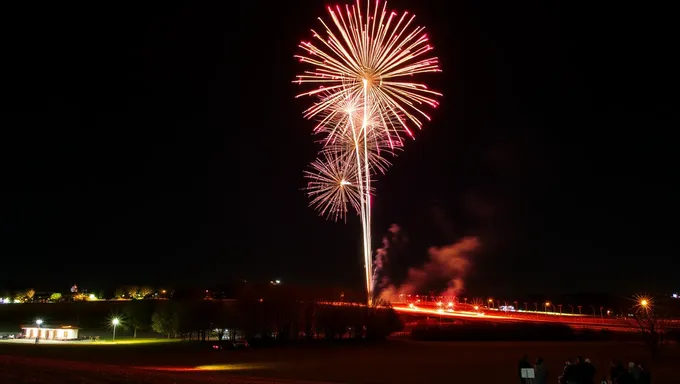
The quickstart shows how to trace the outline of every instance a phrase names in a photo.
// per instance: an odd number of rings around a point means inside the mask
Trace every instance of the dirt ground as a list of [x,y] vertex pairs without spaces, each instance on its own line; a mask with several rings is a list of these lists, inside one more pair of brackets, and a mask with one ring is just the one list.
[[540,355],[547,362],[552,382],[560,372],[566,359],[579,355],[590,358],[598,369],[598,378],[604,376],[611,360],[643,362],[650,367],[655,382],[674,382],[680,372],[675,366],[680,359],[679,345],[669,345],[660,361],[652,362],[644,346],[632,343],[602,343],[430,342],[417,342],[405,340],[395,340],[376,345],[264,349],[239,351],[217,351],[205,346],[183,343],[120,345],[103,344],[97,345],[43,345],[0,343],[0,382],[5,383],[156,383],[261,383],[284,382],[387,383],[405,384],[442,382],[449,383],[517,383],[516,366],[519,359],[525,352],[533,360]]

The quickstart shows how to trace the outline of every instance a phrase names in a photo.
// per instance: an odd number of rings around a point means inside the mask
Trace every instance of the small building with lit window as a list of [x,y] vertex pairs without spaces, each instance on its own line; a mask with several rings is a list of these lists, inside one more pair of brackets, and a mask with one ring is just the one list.
[[42,324],[41,326],[35,325],[22,325],[22,334],[24,334],[27,339],[34,339],[38,337],[45,340],[70,340],[78,338],[79,328],[69,325],[52,325]]

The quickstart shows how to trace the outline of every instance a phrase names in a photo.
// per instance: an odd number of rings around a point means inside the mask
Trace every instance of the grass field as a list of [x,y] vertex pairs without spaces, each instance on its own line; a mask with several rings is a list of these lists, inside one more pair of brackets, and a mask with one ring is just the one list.
[[649,362],[648,353],[642,345],[631,343],[573,343],[455,342],[417,342],[406,340],[393,340],[382,344],[368,345],[323,346],[235,351],[215,351],[205,346],[183,342],[146,343],[40,344],[0,343],[0,361],[6,362],[0,366],[0,383],[44,382],[48,384],[73,382],[82,383],[258,383],[306,380],[310,382],[363,383],[430,383],[434,382],[461,383],[477,382],[493,384],[516,383],[516,363],[523,354],[529,354],[533,359],[541,355],[547,362],[551,373],[550,383],[555,380],[566,358],[581,355],[591,358],[598,369],[598,375],[602,376],[612,359],[649,363],[656,383],[673,382],[679,373],[674,364],[680,360],[680,348],[676,345],[668,346],[661,361],[655,363]]

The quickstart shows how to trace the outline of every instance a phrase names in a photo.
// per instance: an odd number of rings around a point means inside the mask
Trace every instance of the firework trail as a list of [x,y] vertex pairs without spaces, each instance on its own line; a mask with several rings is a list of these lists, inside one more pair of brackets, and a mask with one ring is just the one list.
[[[413,137],[412,127],[422,128],[422,119],[430,119],[423,109],[439,105],[435,98],[442,94],[431,90],[424,84],[411,81],[414,75],[432,72],[440,72],[438,59],[430,54],[431,48],[423,27],[413,25],[415,16],[405,12],[400,15],[393,11],[388,11],[386,3],[367,1],[364,9],[358,0],[355,5],[327,7],[331,23],[319,18],[323,28],[323,34],[312,30],[313,41],[302,42],[299,46],[304,53],[294,56],[310,67],[294,80],[299,84],[311,84],[314,88],[297,96],[313,96],[318,100],[303,113],[306,118],[319,120],[313,132],[324,135],[324,153],[332,152],[339,155],[324,156],[324,161],[313,163],[312,169],[327,171],[322,184],[315,184],[311,189],[319,192],[312,195],[313,205],[324,215],[335,212],[342,212],[342,201],[348,201],[358,211],[362,226],[366,287],[370,305],[373,290],[371,240],[371,178],[377,172],[384,173],[390,163],[383,156],[403,147],[402,135]],[[350,167],[354,167],[356,194],[350,194],[337,187],[337,180],[342,180]],[[342,200],[350,195],[358,198],[358,204],[351,198]]]

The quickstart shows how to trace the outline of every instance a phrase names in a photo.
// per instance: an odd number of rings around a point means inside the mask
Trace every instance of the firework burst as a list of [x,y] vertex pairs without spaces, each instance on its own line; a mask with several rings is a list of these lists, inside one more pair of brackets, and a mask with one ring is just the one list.
[[308,180],[308,184],[305,190],[310,198],[310,206],[317,210],[321,215],[336,221],[346,218],[348,211],[348,205],[353,207],[356,211],[360,211],[361,198],[358,186],[358,177],[352,153],[347,154],[328,151],[310,164],[310,169],[303,172]]
[[327,7],[332,23],[319,19],[325,31],[324,35],[312,30],[314,40],[299,44],[306,54],[294,56],[302,62],[311,65],[315,68],[297,76],[297,83],[312,83],[319,86],[315,89],[298,95],[325,95],[304,113],[310,119],[328,109],[334,110],[344,100],[361,100],[365,94],[369,105],[378,107],[378,116],[387,123],[382,127],[388,143],[399,141],[402,133],[413,136],[411,126],[422,127],[422,119],[431,120],[424,110],[424,106],[436,107],[438,103],[436,99],[441,93],[429,89],[425,84],[411,81],[413,75],[431,72],[440,72],[438,59],[430,55],[432,48],[422,26],[414,26],[415,16],[405,12],[400,15],[387,9],[387,4],[376,1],[374,7],[369,0],[364,10],[359,1],[354,5]]
[[414,26],[414,15],[405,12],[400,15],[387,9],[386,3],[368,0],[364,9],[358,0],[355,5],[327,7],[332,23],[319,19],[324,29],[323,35],[312,30],[313,41],[303,42],[298,46],[305,52],[294,57],[311,68],[296,77],[295,83],[312,85],[316,87],[297,96],[312,96],[317,99],[312,106],[304,111],[304,117],[318,121],[313,133],[323,135],[322,158],[316,160],[305,174],[311,180],[307,190],[312,204],[322,215],[337,219],[346,216],[348,204],[352,206],[361,217],[367,294],[370,304],[374,294],[372,274],[373,264],[371,249],[371,178],[377,173],[385,173],[390,164],[385,155],[392,154],[403,147],[403,136],[413,137],[412,127],[422,128],[423,119],[430,120],[424,108],[438,106],[436,98],[442,94],[429,89],[424,83],[413,82],[413,76],[430,72],[440,72],[438,59],[431,55],[432,48],[423,27]]
[[325,119],[327,124],[318,126],[315,133],[323,135],[323,139],[319,141],[323,146],[322,152],[330,152],[341,153],[356,152],[357,147],[361,152],[365,149],[368,156],[366,161],[372,172],[384,174],[391,164],[386,155],[395,155],[403,146],[401,141],[389,142],[384,134],[384,123],[382,119],[377,118],[377,108],[372,108],[365,113],[363,104],[357,103],[343,103],[338,106],[343,113],[336,113],[336,109],[329,113],[328,118]]

